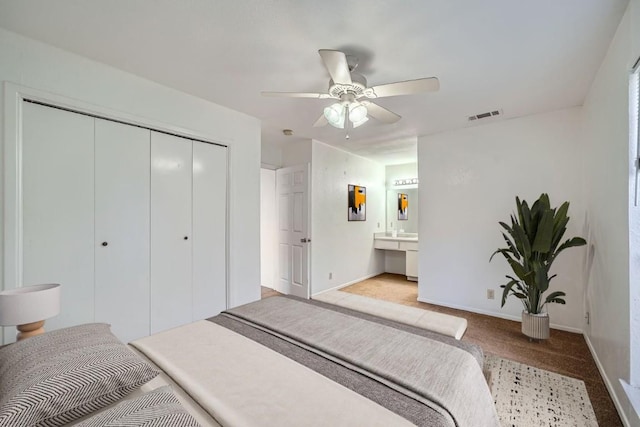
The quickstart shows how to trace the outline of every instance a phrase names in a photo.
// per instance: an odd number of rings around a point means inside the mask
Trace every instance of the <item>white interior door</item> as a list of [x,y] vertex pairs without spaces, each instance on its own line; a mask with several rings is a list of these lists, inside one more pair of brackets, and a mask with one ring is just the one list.
[[304,298],[309,298],[310,293],[309,284],[309,256],[310,242],[308,218],[309,212],[308,204],[309,166],[305,165],[284,168],[276,170],[276,181],[278,204],[278,241],[279,273],[278,290],[283,293],[290,294]]
[[192,314],[192,146],[191,140],[151,131],[151,252],[150,264],[151,300],[151,334],[173,327],[191,322]]
[[100,119],[96,119],[95,126],[95,321],[110,323],[112,332],[126,343],[149,334],[149,272],[150,194],[150,130]]
[[193,289],[193,321],[207,318],[217,314],[227,308],[226,281],[226,232],[227,166],[227,151],[226,147],[194,141],[193,146]]
[[22,201],[23,241],[22,256],[23,268],[21,285],[52,283],[61,283],[61,310],[59,315],[46,321],[48,330],[94,321],[94,118],[36,104],[24,102],[23,106],[22,171]]

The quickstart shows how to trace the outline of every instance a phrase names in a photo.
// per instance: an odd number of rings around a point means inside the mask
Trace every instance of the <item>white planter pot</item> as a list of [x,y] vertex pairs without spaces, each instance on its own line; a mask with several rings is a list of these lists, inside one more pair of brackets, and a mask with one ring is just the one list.
[[548,313],[532,314],[522,311],[522,333],[527,336],[534,339],[548,339],[550,335],[549,320]]

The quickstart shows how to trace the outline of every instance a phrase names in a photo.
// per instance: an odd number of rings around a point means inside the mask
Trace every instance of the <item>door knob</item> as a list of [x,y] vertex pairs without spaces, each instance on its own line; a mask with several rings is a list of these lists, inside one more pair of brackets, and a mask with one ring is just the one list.
[[311,242],[311,239],[309,238],[303,238],[299,240],[303,243]]
[[186,236],[185,235],[184,240],[188,240],[188,236]]
[[102,242],[102,246],[106,246],[104,247],[108,246],[108,242],[104,241],[106,242]]

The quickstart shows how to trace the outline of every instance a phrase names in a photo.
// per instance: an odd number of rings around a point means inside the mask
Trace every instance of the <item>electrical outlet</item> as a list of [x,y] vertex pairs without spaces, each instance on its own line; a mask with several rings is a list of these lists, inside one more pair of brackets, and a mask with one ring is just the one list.
[[332,272],[330,272],[329,275],[329,280],[332,280],[333,276]]
[[495,299],[495,296],[494,289],[487,289],[487,299]]

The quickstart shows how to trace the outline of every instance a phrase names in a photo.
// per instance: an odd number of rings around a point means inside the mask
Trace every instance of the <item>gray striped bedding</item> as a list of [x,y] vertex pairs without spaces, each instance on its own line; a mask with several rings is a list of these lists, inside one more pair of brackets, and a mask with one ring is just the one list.
[[209,320],[250,338],[320,373],[400,415],[419,426],[499,426],[491,396],[482,373],[482,353],[479,347],[408,326],[316,302],[289,297],[274,297],[230,310]]
[[75,425],[75,427],[104,427],[108,426],[129,427],[163,427],[167,426],[176,427],[199,427],[198,422],[182,407],[169,386],[164,386],[131,400],[126,400],[109,409],[94,416],[89,419]]

